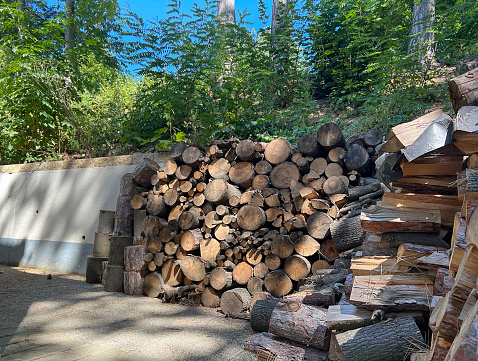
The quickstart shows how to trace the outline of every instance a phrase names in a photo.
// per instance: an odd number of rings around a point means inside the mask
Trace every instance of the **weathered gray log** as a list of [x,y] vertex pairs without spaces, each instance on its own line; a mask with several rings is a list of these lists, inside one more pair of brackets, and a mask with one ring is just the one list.
[[330,224],[330,233],[336,249],[340,252],[347,250],[352,249],[362,244],[363,240],[363,233],[361,225],[360,216],[355,216],[334,222]]
[[251,327],[254,331],[261,332],[269,332],[269,324],[272,312],[275,307],[277,303],[264,300],[258,300],[253,304],[251,311],[251,317],[250,319]]

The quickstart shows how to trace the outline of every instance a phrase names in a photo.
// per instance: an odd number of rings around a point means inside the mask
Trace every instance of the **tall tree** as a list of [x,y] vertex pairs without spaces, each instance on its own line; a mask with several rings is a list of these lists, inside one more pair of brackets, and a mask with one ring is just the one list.
[[234,24],[236,23],[235,14],[235,0],[218,0],[217,3],[217,11],[219,23],[224,24]]
[[73,48],[74,44],[74,30],[72,22],[73,22],[74,12],[74,0],[65,0],[65,16],[68,21],[68,25],[66,26],[65,33],[65,41],[66,43],[65,48],[65,52],[68,54],[69,51]]
[[271,31],[273,35],[275,34],[280,27],[283,22],[282,23],[282,18],[284,17],[288,3],[288,0],[273,0],[272,16],[271,21]]
[[411,38],[409,43],[408,52],[417,54],[417,60],[424,65],[429,63],[433,60],[435,55],[434,38],[435,3],[435,0],[415,0],[413,11],[413,23],[411,31]]

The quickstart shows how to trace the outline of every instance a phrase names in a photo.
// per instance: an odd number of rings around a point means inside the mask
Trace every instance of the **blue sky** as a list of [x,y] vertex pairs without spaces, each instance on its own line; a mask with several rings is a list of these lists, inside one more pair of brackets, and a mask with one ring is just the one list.
[[[170,1],[166,0],[151,0],[147,1],[141,0],[118,0],[121,7],[128,3],[132,11],[146,20],[152,20],[158,18],[162,18],[166,17],[166,13],[169,8],[165,5]],[[236,13],[238,11],[243,12],[246,8],[248,12],[252,14],[246,19],[254,24],[249,27],[256,29],[256,30],[264,26],[259,19],[258,6],[258,0],[243,0],[241,1],[236,1]],[[204,0],[181,0],[181,6],[182,12],[187,13],[194,3],[197,3],[199,7],[204,5]],[[269,13],[272,6],[272,0],[270,0],[265,2],[268,7]],[[270,19],[269,19],[266,25],[270,25]]]

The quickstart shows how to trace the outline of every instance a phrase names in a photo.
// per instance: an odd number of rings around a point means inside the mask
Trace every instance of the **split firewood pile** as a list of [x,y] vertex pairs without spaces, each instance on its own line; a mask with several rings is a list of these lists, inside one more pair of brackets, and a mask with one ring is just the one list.
[[[300,282],[299,292],[278,299],[270,298],[256,301],[252,307],[250,319],[251,328],[262,333],[251,336],[243,346],[260,359],[309,360],[325,359],[342,361],[361,360],[373,361],[402,360],[426,361],[451,360],[462,361],[477,360],[478,332],[478,213],[475,209],[478,202],[478,106],[458,106],[455,120],[438,110],[411,122],[394,127],[380,148],[380,155],[375,163],[377,178],[390,185],[392,192],[385,192],[380,203],[364,208],[359,217],[359,224],[364,233],[361,246],[349,251],[349,264],[344,251],[335,262],[335,276],[322,270]],[[471,76],[466,75],[456,81],[474,90],[474,105],[478,105],[478,69],[474,89],[470,84]]]

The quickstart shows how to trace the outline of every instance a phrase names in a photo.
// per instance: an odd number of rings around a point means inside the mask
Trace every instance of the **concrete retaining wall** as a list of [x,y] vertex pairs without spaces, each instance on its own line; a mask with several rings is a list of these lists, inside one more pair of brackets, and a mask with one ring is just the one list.
[[86,256],[92,254],[94,238],[98,223],[99,210],[115,210],[121,176],[132,171],[136,165],[144,156],[151,157],[161,164],[167,159],[167,152],[153,154],[103,158],[61,162],[38,163],[26,165],[0,166],[0,263],[45,269],[55,271],[85,274],[86,264]]

